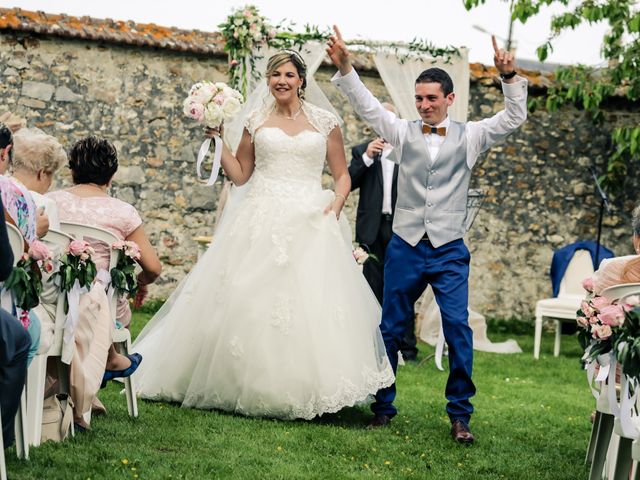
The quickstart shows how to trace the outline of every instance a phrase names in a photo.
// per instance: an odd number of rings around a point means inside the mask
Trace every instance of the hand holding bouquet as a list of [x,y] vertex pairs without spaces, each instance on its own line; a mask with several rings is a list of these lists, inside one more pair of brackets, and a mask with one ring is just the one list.
[[[240,92],[231,88],[223,82],[216,82],[202,81],[193,85],[183,105],[183,110],[186,116],[197,121],[209,129],[220,131],[224,122],[229,120],[239,112],[242,106],[243,98]],[[214,134],[214,156],[213,167],[207,185],[214,185],[220,166],[222,151],[221,139],[219,134]],[[201,166],[204,159],[209,150],[211,139],[207,138],[201,146],[198,155],[196,167],[198,177],[201,177]]]

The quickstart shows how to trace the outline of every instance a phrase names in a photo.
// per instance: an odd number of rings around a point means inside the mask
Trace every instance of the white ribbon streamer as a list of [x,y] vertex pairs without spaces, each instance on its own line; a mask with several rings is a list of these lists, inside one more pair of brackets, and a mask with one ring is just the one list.
[[616,359],[615,355],[612,350],[610,354],[610,361],[608,381],[608,385],[607,385],[609,405],[612,413],[615,417],[619,417],[620,413],[620,405],[617,398],[616,391]]
[[630,388],[633,381],[624,374],[621,380],[620,424],[622,432],[622,436],[626,438],[634,439],[638,438],[639,434],[638,430],[634,424],[632,418],[635,411],[636,400],[638,396],[638,385],[635,381],[633,384],[634,392],[630,397]]
[[79,311],[80,295],[88,292],[87,287],[81,287],[78,279],[76,279],[71,290],[67,294],[68,313],[64,325],[64,332],[63,339],[65,343],[69,343],[73,342],[76,328],[79,321]]
[[111,276],[110,272],[105,269],[100,269],[96,275],[96,281],[97,281],[104,285],[108,299],[109,308],[112,308],[112,304],[114,295],[115,294],[115,290],[111,282]]
[[[213,139],[214,141],[214,156],[212,169],[208,180],[206,184],[208,186],[212,186],[215,182],[218,176],[218,173],[221,166],[222,146],[222,141],[220,137],[216,135]],[[202,164],[209,150],[211,142],[211,138],[207,138],[200,147],[198,154],[196,166],[196,171],[198,178],[203,178],[201,171]]]
[[440,330],[436,346],[435,355],[435,361],[436,367],[441,371],[445,371],[442,365],[442,361],[444,350],[445,339],[442,324],[441,322],[440,326]]

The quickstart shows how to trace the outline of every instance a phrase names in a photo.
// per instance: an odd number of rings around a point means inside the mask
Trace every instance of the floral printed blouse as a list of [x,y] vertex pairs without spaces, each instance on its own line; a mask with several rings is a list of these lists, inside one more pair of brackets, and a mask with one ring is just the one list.
[[12,220],[13,220],[25,239],[29,243],[36,239],[36,206],[28,190],[23,186],[10,177],[0,175],[0,193],[5,208]]

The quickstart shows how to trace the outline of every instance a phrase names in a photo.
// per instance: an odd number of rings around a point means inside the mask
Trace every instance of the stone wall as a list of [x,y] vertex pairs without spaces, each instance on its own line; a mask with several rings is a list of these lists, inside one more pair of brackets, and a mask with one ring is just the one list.
[[[28,119],[29,125],[36,126],[57,137],[65,147],[84,135],[97,134],[113,140],[119,151],[121,165],[111,193],[137,207],[145,220],[145,227],[164,264],[163,279],[151,290],[154,296],[165,297],[193,265],[197,250],[193,236],[210,235],[220,187],[207,188],[195,179],[195,155],[201,139],[201,129],[183,117],[180,104],[192,83],[205,78],[217,81],[226,80],[226,58],[81,41],[4,32],[0,36],[0,111],[9,109]],[[484,204],[467,239],[472,254],[471,305],[476,310],[496,317],[531,316],[537,299],[551,295],[548,273],[552,253],[556,248],[579,239],[595,239],[598,206],[586,164],[603,165],[608,135],[600,132],[579,110],[567,109],[552,116],[542,110],[531,115],[525,127],[480,159],[471,184],[486,191]],[[345,145],[353,146],[371,137],[371,130],[357,119],[349,105],[329,81],[333,71],[324,66],[315,78],[345,119]],[[633,195],[605,218],[603,242],[620,254],[630,253],[630,211],[637,196]],[[485,76],[471,81],[470,120],[482,118],[502,108],[502,96],[494,79]],[[606,115],[619,121],[640,123],[637,106],[611,104]],[[390,99],[374,69],[363,74],[364,81],[380,99]],[[60,173],[53,188],[69,186],[70,178],[65,168]],[[346,213],[353,222],[356,194],[350,197]]]

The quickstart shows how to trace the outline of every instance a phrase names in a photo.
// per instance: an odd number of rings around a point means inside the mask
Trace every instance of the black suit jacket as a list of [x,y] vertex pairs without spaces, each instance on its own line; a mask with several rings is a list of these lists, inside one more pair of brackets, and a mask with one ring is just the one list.
[[[369,245],[373,243],[378,233],[380,225],[383,200],[383,175],[381,162],[377,160],[368,168],[361,157],[366,151],[369,142],[352,147],[352,160],[349,166],[349,173],[351,177],[351,190],[360,189],[360,193],[357,212],[356,225],[356,241],[362,244]],[[397,187],[398,165],[394,165],[392,191],[392,212],[394,212],[397,196]]]

